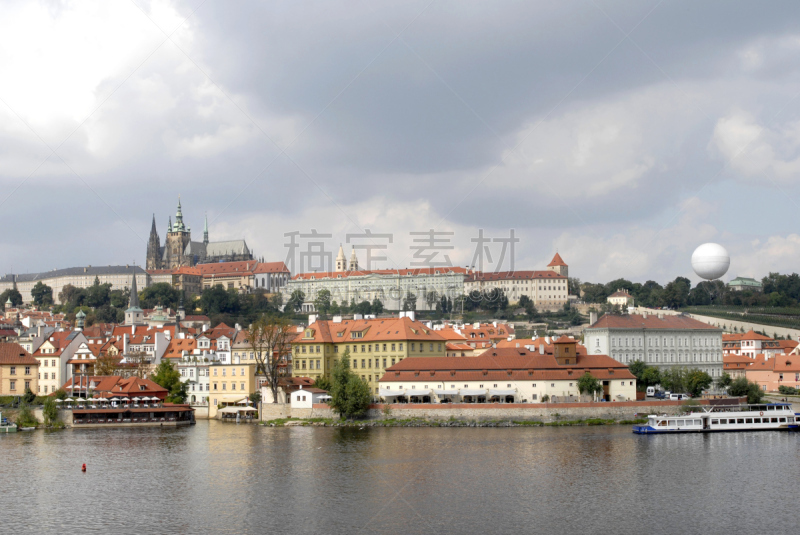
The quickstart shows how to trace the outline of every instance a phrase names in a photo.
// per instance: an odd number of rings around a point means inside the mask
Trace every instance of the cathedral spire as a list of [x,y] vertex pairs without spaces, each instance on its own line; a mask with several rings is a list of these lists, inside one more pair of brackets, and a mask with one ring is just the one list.
[[134,272],[132,278],[131,288],[130,290],[129,309],[139,308],[139,301],[136,282],[136,273],[134,267]]
[[178,232],[182,232],[186,230],[183,220],[182,209],[180,199],[180,195],[179,197],[177,208],[175,225],[173,227],[173,231]]
[[207,213],[205,216],[204,230],[203,239],[203,243],[208,246],[209,241],[209,237],[208,224]]
[[151,229],[151,234],[150,232],[151,238],[153,235],[157,235],[155,216],[153,213],[153,215]]

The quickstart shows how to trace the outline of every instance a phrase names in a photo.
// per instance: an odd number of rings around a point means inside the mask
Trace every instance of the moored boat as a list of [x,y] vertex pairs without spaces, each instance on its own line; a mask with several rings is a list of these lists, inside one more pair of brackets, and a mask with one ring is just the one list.
[[728,405],[703,407],[698,413],[694,411],[683,415],[649,415],[647,424],[633,426],[633,432],[637,434],[653,434],[705,432],[746,431],[787,430],[797,429],[800,425],[800,415],[793,412],[791,404],[785,403],[768,404]]

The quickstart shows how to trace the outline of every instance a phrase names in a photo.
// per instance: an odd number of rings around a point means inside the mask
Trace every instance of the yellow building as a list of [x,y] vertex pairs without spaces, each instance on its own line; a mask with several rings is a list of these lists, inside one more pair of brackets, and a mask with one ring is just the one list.
[[209,418],[214,418],[219,407],[237,404],[256,391],[255,374],[256,364],[227,364],[211,363],[209,367]]
[[38,393],[38,374],[39,362],[17,343],[0,343],[0,395],[7,396],[22,396],[27,389],[34,393]]
[[308,377],[315,380],[322,376],[330,377],[334,365],[346,350],[350,352],[352,370],[370,385],[371,392],[377,395],[379,391],[379,380],[387,368],[410,356],[429,357],[445,357],[447,341],[435,331],[409,317],[389,318],[317,321],[306,327],[302,335],[293,341],[292,372],[293,377]]

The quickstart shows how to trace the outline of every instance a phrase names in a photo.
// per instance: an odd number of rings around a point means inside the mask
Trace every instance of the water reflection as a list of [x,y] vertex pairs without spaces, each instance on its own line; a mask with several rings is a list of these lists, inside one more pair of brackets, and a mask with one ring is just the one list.
[[[758,433],[670,436],[636,436],[626,427],[543,428],[269,428],[202,421],[190,428],[106,429],[0,435],[3,490],[0,496],[5,532],[106,532],[338,533],[359,531],[382,533],[570,533],[611,533],[738,532],[768,528],[792,532],[796,519],[783,496],[790,496],[797,476],[798,433]],[[79,472],[84,461],[89,471]]]

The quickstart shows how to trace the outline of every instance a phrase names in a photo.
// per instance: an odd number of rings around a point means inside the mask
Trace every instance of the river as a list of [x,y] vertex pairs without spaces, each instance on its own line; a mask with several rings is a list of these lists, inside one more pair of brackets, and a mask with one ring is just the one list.
[[650,534],[796,532],[799,514],[792,510],[800,468],[798,449],[799,433],[775,432],[669,436],[636,436],[626,426],[553,428],[273,428],[202,421],[195,426],[180,428],[109,429],[42,431],[1,436],[0,524],[4,533],[388,533],[392,534],[475,533],[557,533]]

